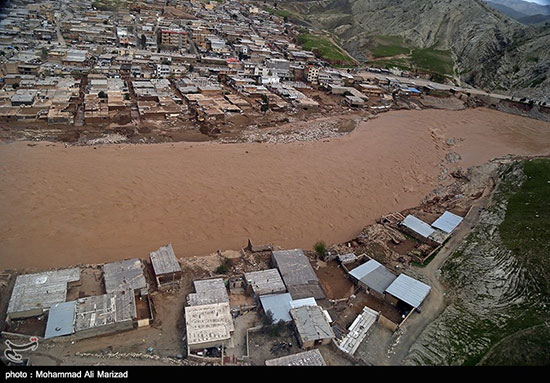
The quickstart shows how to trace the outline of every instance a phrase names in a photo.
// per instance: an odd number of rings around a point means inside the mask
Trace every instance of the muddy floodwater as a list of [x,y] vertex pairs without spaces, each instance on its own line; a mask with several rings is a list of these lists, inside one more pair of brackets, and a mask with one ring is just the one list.
[[351,239],[380,215],[414,206],[438,184],[449,153],[458,153],[461,159],[457,164],[463,167],[481,164],[495,157],[510,154],[530,155],[550,154],[550,124],[481,108],[459,111],[430,110],[389,112],[362,124],[351,134],[323,141],[285,144],[254,144],[185,143],[142,145],[116,145],[92,147],[66,147],[62,144],[18,142],[0,145],[0,269],[15,268],[41,269],[87,263],[99,263],[133,257],[147,258],[150,251],[171,242],[178,257],[205,255],[220,249],[240,249],[249,237],[257,244],[270,243],[289,248],[310,248],[318,240],[333,243]]

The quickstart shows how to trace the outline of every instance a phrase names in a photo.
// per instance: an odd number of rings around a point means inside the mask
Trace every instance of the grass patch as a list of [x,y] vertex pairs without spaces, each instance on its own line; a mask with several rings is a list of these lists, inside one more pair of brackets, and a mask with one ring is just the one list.
[[305,50],[312,51],[321,58],[331,63],[341,65],[354,65],[353,59],[344,53],[333,43],[327,38],[322,36],[306,33],[298,35],[298,41]]
[[390,57],[403,54],[410,54],[411,52],[410,48],[406,46],[402,38],[398,36],[376,36],[376,44],[371,50],[372,55],[376,58],[386,57]]
[[450,51],[446,50],[440,50],[430,47],[431,48],[416,49],[412,51],[412,59],[415,65],[418,69],[443,75],[453,75],[453,62]]
[[510,197],[504,221],[500,225],[499,229],[504,245],[513,252],[515,256],[530,273],[535,276],[547,295],[550,291],[550,259],[548,255],[550,251],[550,159],[534,159],[524,162],[524,172],[526,179],[517,192]]

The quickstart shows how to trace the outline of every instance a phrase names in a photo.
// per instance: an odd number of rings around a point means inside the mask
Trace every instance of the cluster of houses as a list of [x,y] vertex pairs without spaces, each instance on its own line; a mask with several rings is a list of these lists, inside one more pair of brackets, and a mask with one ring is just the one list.
[[[421,91],[404,84],[388,84],[381,78],[373,78],[365,74],[332,67],[295,43],[295,28],[281,17],[275,16],[251,3],[230,0],[222,3],[193,0],[162,2],[142,0],[116,8],[103,8],[91,0],[75,2],[64,0],[10,0],[0,14],[0,120],[39,120],[58,124],[93,123],[115,119],[122,114],[128,115],[137,107],[141,118],[197,117],[200,121],[221,119],[228,116],[268,110],[279,111],[300,109],[317,110],[321,104],[303,92],[314,87],[341,98],[342,106],[363,107],[371,96],[385,105],[391,104],[392,92],[397,88],[402,94],[415,95]],[[79,108],[84,111],[83,117],[78,115]]]

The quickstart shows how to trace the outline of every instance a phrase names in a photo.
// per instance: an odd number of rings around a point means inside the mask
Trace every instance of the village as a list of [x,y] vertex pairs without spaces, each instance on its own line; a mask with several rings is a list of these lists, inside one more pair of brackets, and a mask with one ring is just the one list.
[[256,245],[250,241],[239,251],[219,251],[209,256],[181,258],[170,243],[150,252],[149,256],[97,265],[87,265],[29,273],[19,270],[5,270],[2,275],[2,337],[16,342],[33,337],[38,340],[39,352],[29,352],[21,364],[118,364],[122,362],[169,365],[369,365],[369,350],[391,348],[391,340],[406,331],[408,320],[423,322],[423,307],[434,299],[430,282],[418,271],[431,262],[461,229],[463,220],[471,217],[492,186],[490,175],[456,171],[452,183],[431,193],[420,206],[381,217],[376,224],[367,226],[358,237],[344,243],[329,246],[320,241],[311,249],[281,249],[272,244]]
[[[363,365],[376,364],[373,355],[387,355],[411,322],[425,323],[425,308],[435,298],[432,283],[422,272],[425,266],[458,244],[473,223],[493,180],[458,168],[459,154],[448,152],[441,176],[452,181],[428,196],[419,206],[382,216],[353,239],[339,244],[316,243],[309,249],[283,249],[275,244],[256,244],[253,237],[239,250],[226,250],[199,257],[186,257],[186,248],[174,248],[169,242],[121,261],[44,270],[1,270],[0,322],[2,339],[17,342],[36,339],[39,347],[18,362],[2,360],[7,364],[42,365],[116,364],[283,366]],[[429,74],[404,72],[395,68],[356,67],[325,59],[319,50],[301,47],[298,35],[316,31],[293,23],[253,1],[93,1],[13,0],[0,17],[0,141],[58,141],[70,145],[89,145],[218,140],[222,143],[251,142],[276,143],[324,139],[351,132],[357,122],[390,110],[436,108],[455,110],[480,106],[550,121],[550,107],[458,86],[449,78],[445,84],[433,82]],[[451,137],[440,144],[450,150],[456,143]]]
[[[0,18],[0,121],[2,128],[0,137],[3,141],[24,140],[59,141],[76,145],[95,145],[105,143],[141,143],[220,140],[224,142],[268,141],[278,134],[257,134],[261,129],[355,112],[367,117],[392,109],[455,108],[495,103],[494,99],[482,101],[476,96],[487,97],[485,92],[455,87],[449,78],[447,84],[431,83],[429,74],[405,72],[397,69],[345,67],[343,63],[326,58],[315,48],[306,51],[298,42],[299,37],[315,31],[289,23],[286,19],[252,3],[232,1],[223,2],[183,1],[158,2],[150,1],[125,2],[111,1],[17,1],[10,2]],[[316,128],[306,139],[320,139],[349,132],[352,127],[328,125]],[[501,97],[496,103],[512,100]]]

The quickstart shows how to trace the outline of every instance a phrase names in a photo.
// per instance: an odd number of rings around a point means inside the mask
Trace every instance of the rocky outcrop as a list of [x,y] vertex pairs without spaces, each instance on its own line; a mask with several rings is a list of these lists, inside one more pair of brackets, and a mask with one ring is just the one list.
[[550,27],[535,27],[523,25],[493,9],[480,0],[330,0],[310,2],[294,1],[279,3],[303,14],[316,26],[334,33],[353,57],[363,62],[367,60],[369,52],[369,39],[375,36],[401,36],[411,47],[424,48],[433,47],[450,51],[455,64],[455,73],[461,81],[474,86],[550,103],[550,52]]

